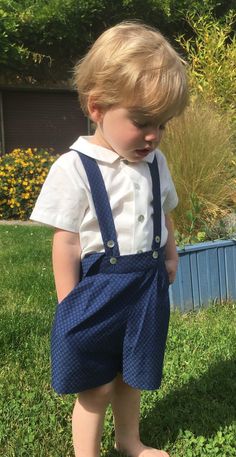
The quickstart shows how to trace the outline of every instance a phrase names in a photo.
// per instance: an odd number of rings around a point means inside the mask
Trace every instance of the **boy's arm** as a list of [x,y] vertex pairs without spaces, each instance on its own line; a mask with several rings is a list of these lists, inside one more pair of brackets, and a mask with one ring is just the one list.
[[165,223],[168,231],[168,235],[167,242],[165,248],[165,262],[167,271],[169,276],[169,281],[171,285],[174,281],[176,276],[178,264],[178,256],[174,235],[174,228],[172,220],[169,214],[165,214]]
[[61,302],[75,286],[78,283],[80,274],[80,258],[81,252],[79,234],[59,229],[56,229],[53,239],[52,257],[54,277],[58,300],[58,302]]

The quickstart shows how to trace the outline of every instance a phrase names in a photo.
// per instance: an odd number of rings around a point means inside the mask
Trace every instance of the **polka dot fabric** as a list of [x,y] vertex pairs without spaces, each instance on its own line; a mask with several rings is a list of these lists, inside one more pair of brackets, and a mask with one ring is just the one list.
[[[109,382],[116,376],[118,372],[122,372],[124,381],[131,386],[139,389],[150,390],[156,389],[160,386],[170,311],[168,291],[168,277],[165,267],[163,249],[158,248],[158,256],[153,256],[153,251],[132,255],[115,256],[115,263],[111,263],[111,256],[115,252],[106,248],[104,254],[95,253],[87,256],[82,261],[81,280],[65,299],[58,304],[53,326],[51,343],[52,369],[52,385],[58,394],[71,393],[77,393]],[[109,201],[99,177],[96,181],[96,187],[90,182],[91,190],[95,200],[97,195],[101,196],[102,191],[103,211],[99,222],[102,231],[104,225],[109,228],[111,215],[109,208]],[[112,236],[108,233],[107,238],[117,243],[113,231]],[[93,159],[86,157],[92,162],[93,177],[96,172]],[[89,179],[90,173],[90,166],[88,162],[85,168]]]

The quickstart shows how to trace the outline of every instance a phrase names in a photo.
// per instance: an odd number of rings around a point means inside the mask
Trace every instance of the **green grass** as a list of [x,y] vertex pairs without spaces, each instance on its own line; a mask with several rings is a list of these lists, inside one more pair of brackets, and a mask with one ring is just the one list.
[[[0,287],[1,318],[0,329],[1,366],[0,377],[0,457],[73,457],[71,439],[70,418],[75,396],[57,396],[50,387],[49,341],[51,325],[56,303],[52,273],[50,249],[52,232],[49,228],[33,226],[12,226],[0,225],[0,248],[1,264]],[[155,392],[144,392],[142,398],[142,407],[141,430],[143,440],[150,445],[163,448],[169,451],[172,457],[236,457],[236,365],[235,361],[236,345],[236,304],[226,304],[223,306],[215,305],[198,313],[183,315],[172,313],[166,357],[162,388]],[[110,409],[107,412],[101,456],[114,457],[119,455],[113,450],[113,428]]]

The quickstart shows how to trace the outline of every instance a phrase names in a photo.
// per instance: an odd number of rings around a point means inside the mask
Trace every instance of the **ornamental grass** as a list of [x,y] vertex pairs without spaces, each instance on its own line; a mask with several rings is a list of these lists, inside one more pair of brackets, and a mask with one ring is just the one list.
[[236,159],[234,150],[232,126],[227,114],[217,112],[212,106],[193,101],[183,115],[172,120],[168,125],[160,147],[166,156],[179,198],[179,203],[173,214],[176,228],[180,234],[195,236],[201,231],[202,235],[210,228],[215,226],[220,220],[224,220],[228,213],[232,214],[235,210],[236,196]]

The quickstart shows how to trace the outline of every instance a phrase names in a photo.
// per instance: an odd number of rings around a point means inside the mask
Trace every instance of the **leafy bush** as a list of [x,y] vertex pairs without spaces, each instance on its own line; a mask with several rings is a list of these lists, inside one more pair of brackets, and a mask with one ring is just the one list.
[[64,1],[58,0],[0,0],[0,20],[1,24],[0,31],[0,62],[2,83],[9,83],[9,79],[17,83],[21,81],[30,83],[37,81],[43,83],[69,80],[71,73],[71,69],[77,59],[83,56],[85,52],[97,36],[106,28],[125,19],[138,19],[155,26],[171,40],[181,32],[190,36],[191,30],[186,18],[187,10],[197,11],[201,14],[208,8],[212,8],[213,13],[218,17],[224,17],[230,8],[234,8],[235,0],[172,0],[146,0],[145,3],[139,0],[68,0]]
[[193,94],[201,94],[205,101],[212,102],[217,106],[232,112],[236,121],[235,108],[236,86],[236,68],[235,64],[236,58],[236,37],[233,33],[233,26],[236,16],[232,11],[227,14],[223,21],[215,19],[210,11],[198,16],[196,12],[188,14],[188,21],[194,33],[194,37],[190,39],[186,39],[184,35],[180,36],[177,41],[179,42],[185,51],[190,64],[189,78]]
[[183,116],[175,119],[168,125],[166,133],[163,138],[161,147],[166,154],[179,197],[179,204],[174,213],[175,225],[180,237],[197,237],[199,241],[204,241],[205,233],[227,214],[233,211],[236,199],[236,183],[235,162],[232,141],[232,128],[227,115],[220,114],[209,106],[195,103],[188,108]]
[[50,167],[57,157],[45,150],[40,150],[28,148],[27,150],[16,149],[0,158],[0,219],[19,219],[23,220],[28,218],[32,210],[37,197]]

